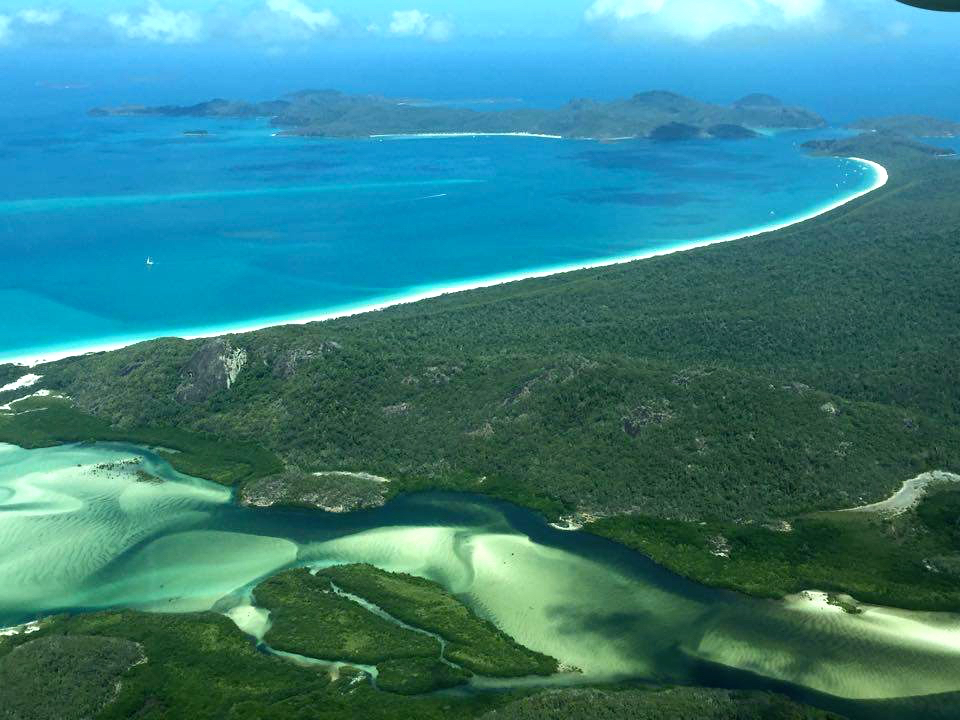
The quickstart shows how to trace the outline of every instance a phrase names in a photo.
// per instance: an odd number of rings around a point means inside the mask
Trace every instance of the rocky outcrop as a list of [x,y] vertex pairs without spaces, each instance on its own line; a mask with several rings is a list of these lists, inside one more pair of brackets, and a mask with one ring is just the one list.
[[834,402],[829,401],[820,406],[820,410],[825,413],[832,416],[836,416],[841,412]]
[[628,415],[622,419],[624,432],[631,437],[637,437],[645,427],[653,425],[662,425],[672,420],[675,416],[668,401],[664,399],[659,399],[638,406]]
[[584,372],[594,370],[600,367],[599,363],[580,355],[573,355],[565,358],[559,362],[538,372],[535,376],[525,381],[515,389],[503,400],[502,405],[507,406],[517,404],[527,400],[539,389],[549,385],[564,384],[572,381]]
[[495,434],[495,429],[490,421],[484,423],[478,428],[472,431],[465,433],[470,437],[485,439],[491,437]]
[[323,340],[307,345],[298,345],[294,347],[272,344],[262,346],[251,352],[251,362],[263,364],[270,368],[271,375],[280,379],[288,379],[298,372],[302,368],[310,364],[342,349],[341,343],[331,340]]
[[408,414],[413,407],[411,403],[407,402],[403,402],[398,404],[383,407],[382,410],[383,414],[387,416],[400,416]]
[[437,385],[447,385],[457,376],[463,373],[463,368],[457,365],[438,365],[436,366],[428,366],[419,375],[407,375],[401,381],[402,385],[415,386],[423,383]]
[[389,479],[365,472],[327,471],[309,474],[290,469],[284,473],[249,483],[240,490],[240,501],[243,505],[257,507],[288,506],[317,508],[328,512],[341,513],[382,506],[386,501],[389,489]]
[[248,357],[245,349],[234,347],[227,339],[215,338],[207,341],[194,353],[183,368],[181,374],[181,382],[175,392],[175,397],[178,402],[186,404],[194,404],[206,401],[217,393],[231,388],[246,365]]

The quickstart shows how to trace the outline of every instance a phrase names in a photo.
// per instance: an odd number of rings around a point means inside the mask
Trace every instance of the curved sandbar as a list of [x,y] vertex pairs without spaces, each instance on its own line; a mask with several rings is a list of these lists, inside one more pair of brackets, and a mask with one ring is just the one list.
[[[163,333],[163,337],[179,337],[188,340],[251,332],[275,326],[308,324],[382,310],[397,305],[412,303],[449,294],[490,287],[526,279],[539,278],[581,270],[601,268],[753,237],[785,229],[828,213],[885,186],[889,180],[889,174],[885,167],[874,161],[850,156],[849,160],[874,171],[875,179],[871,186],[791,219],[740,232],[711,236],[678,244],[607,258],[481,278],[447,285],[413,287],[401,293],[358,305],[335,308],[320,313],[282,318],[270,318],[245,324],[202,329],[190,329]],[[30,367],[78,355],[115,350],[158,337],[137,336],[109,340],[93,345],[53,350],[0,359],[0,363],[11,363]]]
[[930,471],[917,476],[904,482],[901,488],[888,498],[882,501],[843,510],[840,512],[876,513],[890,517],[897,516],[916,507],[927,493],[928,488],[932,485],[943,485],[960,482],[960,475],[944,471]]

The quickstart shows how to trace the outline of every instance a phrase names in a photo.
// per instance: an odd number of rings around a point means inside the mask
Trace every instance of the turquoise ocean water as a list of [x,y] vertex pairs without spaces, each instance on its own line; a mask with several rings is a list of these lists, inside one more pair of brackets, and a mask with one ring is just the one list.
[[[873,172],[849,160],[807,158],[797,145],[819,133],[792,132],[740,142],[622,143],[491,137],[445,139],[315,140],[273,137],[267,122],[140,118],[90,118],[77,114],[23,123],[5,120],[0,149],[0,359],[168,334],[194,334],[292,319],[365,305],[457,283],[630,255],[789,220],[870,186]],[[184,130],[206,129],[207,137],[184,136]]]

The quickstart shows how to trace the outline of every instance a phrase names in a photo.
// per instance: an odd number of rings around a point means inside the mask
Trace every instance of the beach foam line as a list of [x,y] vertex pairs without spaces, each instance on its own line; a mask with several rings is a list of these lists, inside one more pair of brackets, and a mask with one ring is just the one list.
[[560,135],[545,134],[525,132],[506,132],[502,133],[486,132],[451,132],[449,133],[408,133],[386,134],[375,134],[368,136],[372,139],[419,139],[430,138],[434,139],[451,138],[496,137],[513,137],[530,138],[553,139],[565,139]]
[[581,270],[602,268],[753,237],[781,230],[828,213],[885,186],[889,180],[888,170],[878,163],[860,158],[852,157],[847,159],[875,172],[874,182],[868,187],[789,220],[743,231],[714,236],[611,258],[506,274],[445,285],[413,288],[395,295],[352,306],[345,306],[307,315],[265,319],[248,323],[198,330],[174,331],[157,335],[105,340],[97,344],[32,352],[10,357],[0,357],[0,363],[10,363],[31,367],[74,356],[115,350],[159,337],[177,337],[185,339],[197,339],[252,332],[270,327],[307,324],[383,310],[393,306],[412,303],[449,294],[490,287],[526,279],[539,278]]
[[34,212],[53,212],[111,206],[129,206],[194,201],[223,200],[270,196],[291,196],[341,192],[453,186],[483,183],[483,180],[454,178],[415,181],[382,182],[281,187],[158,194],[144,194],[30,198],[0,202],[0,214],[18,214]]

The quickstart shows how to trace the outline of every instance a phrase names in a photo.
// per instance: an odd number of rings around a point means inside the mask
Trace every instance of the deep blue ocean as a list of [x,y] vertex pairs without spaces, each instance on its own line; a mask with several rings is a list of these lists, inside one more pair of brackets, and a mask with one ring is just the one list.
[[[658,144],[640,140],[610,144],[528,138],[316,140],[274,137],[267,122],[87,117],[79,108],[30,118],[3,117],[0,146],[0,359],[169,334],[193,334],[350,308],[460,282],[622,256],[789,220],[870,185],[873,173],[847,160],[809,158],[797,146],[820,133],[792,132],[745,141],[713,141]],[[183,135],[193,129],[208,131],[206,138]]]

